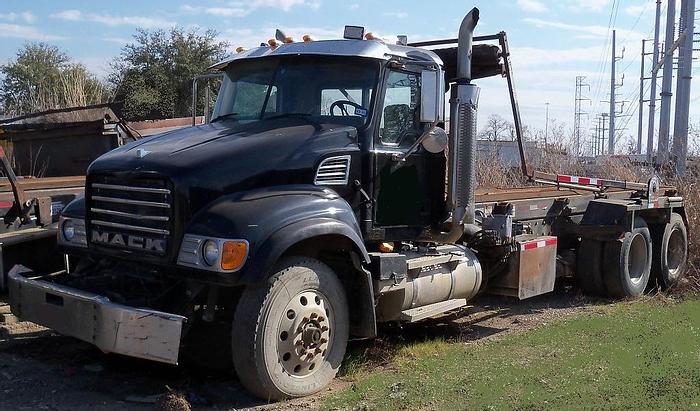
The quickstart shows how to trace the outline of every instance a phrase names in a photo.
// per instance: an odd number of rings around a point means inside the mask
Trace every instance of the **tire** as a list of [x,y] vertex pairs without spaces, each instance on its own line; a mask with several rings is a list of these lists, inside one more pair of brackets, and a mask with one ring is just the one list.
[[593,296],[602,296],[606,294],[604,281],[602,275],[601,261],[603,252],[603,243],[592,239],[582,239],[577,253],[576,262],[576,280],[579,285],[586,294]]
[[688,235],[684,220],[678,213],[672,213],[669,223],[653,227],[651,232],[654,249],[651,273],[653,282],[659,286],[662,290],[666,290],[677,284],[685,272],[688,254]]
[[256,396],[265,400],[278,400],[309,395],[322,390],[335,377],[344,357],[347,344],[349,328],[348,311],[345,292],[339,279],[327,265],[315,259],[303,257],[293,257],[282,260],[273,274],[263,283],[248,286],[238,302],[232,329],[232,354],[234,366],[241,383]]
[[643,219],[637,217],[634,221],[634,226],[631,232],[626,232],[623,238],[605,243],[603,276],[608,296],[617,298],[630,297],[637,297],[643,294],[647,286],[650,276],[653,248],[649,229]]

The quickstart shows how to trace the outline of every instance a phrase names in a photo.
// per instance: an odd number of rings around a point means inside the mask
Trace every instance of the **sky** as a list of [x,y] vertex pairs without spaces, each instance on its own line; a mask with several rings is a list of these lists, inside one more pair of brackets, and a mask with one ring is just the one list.
[[[617,31],[617,54],[625,56],[617,62],[618,101],[628,101],[617,109],[628,115],[618,119],[621,136],[618,148],[626,144],[627,135],[636,137],[642,39],[653,37],[655,0],[541,0],[409,1],[251,0],[245,2],[221,0],[124,0],[120,1],[36,0],[0,0],[0,65],[11,61],[20,47],[27,42],[43,41],[58,46],[101,78],[105,78],[109,70],[109,63],[131,39],[137,27],[153,30],[176,26],[217,30],[221,39],[230,42],[232,52],[237,46],[252,47],[273,37],[277,27],[298,40],[306,33],[317,39],[340,38],[344,25],[360,25],[388,41],[395,41],[397,34],[405,34],[412,41],[455,37],[462,18],[474,6],[481,10],[481,19],[476,30],[477,35],[507,32],[512,51],[513,70],[523,121],[532,129],[542,129],[556,121],[568,129],[573,127],[576,76],[585,76],[583,94],[591,100],[583,102],[582,136],[590,136],[596,114],[609,111],[604,101],[609,99],[611,50],[610,33],[613,28]],[[482,87],[479,116],[482,125],[491,113],[512,119],[505,80],[499,77],[476,81]],[[700,117],[700,87],[696,83],[691,94],[691,119]],[[651,57],[646,57],[646,68],[651,67]],[[661,22],[665,21],[665,0]]]

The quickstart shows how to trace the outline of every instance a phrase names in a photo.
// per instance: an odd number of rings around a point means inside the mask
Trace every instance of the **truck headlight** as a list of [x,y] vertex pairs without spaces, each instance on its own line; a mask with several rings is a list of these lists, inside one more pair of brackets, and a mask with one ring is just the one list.
[[213,266],[218,262],[220,252],[219,247],[216,241],[212,240],[208,240],[203,243],[202,249],[202,257],[205,263],[209,266]]
[[87,247],[87,239],[85,225],[85,220],[61,216],[59,221],[58,244],[66,246],[77,247]]
[[66,240],[70,242],[74,239],[75,235],[75,225],[73,221],[71,220],[66,220],[63,225],[62,230],[63,235]]
[[245,263],[247,259],[249,251],[249,244],[247,240],[237,239],[216,238],[190,234],[185,234],[182,241],[178,255],[177,264],[198,269],[223,273],[235,272],[241,269]]

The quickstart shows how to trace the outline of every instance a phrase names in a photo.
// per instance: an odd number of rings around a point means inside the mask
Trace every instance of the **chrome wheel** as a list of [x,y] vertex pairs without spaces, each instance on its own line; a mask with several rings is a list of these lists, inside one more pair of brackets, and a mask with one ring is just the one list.
[[279,323],[277,349],[279,361],[284,369],[289,375],[297,377],[304,377],[314,373],[325,360],[330,348],[333,314],[330,304],[327,304],[325,296],[317,290],[305,290],[293,297],[284,309]]

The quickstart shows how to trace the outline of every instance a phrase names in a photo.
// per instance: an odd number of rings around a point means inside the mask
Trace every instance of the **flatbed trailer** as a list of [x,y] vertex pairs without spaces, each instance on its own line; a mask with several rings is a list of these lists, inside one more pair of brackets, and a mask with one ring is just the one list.
[[[64,258],[56,244],[56,238],[59,215],[63,208],[84,192],[85,176],[33,178],[18,178],[11,172],[9,177],[0,178],[0,217],[4,221],[0,226],[0,292],[5,292],[8,272],[14,265],[21,264],[46,272],[55,272],[64,267]],[[7,167],[3,171],[7,176]],[[5,158],[2,151],[0,157]]]

